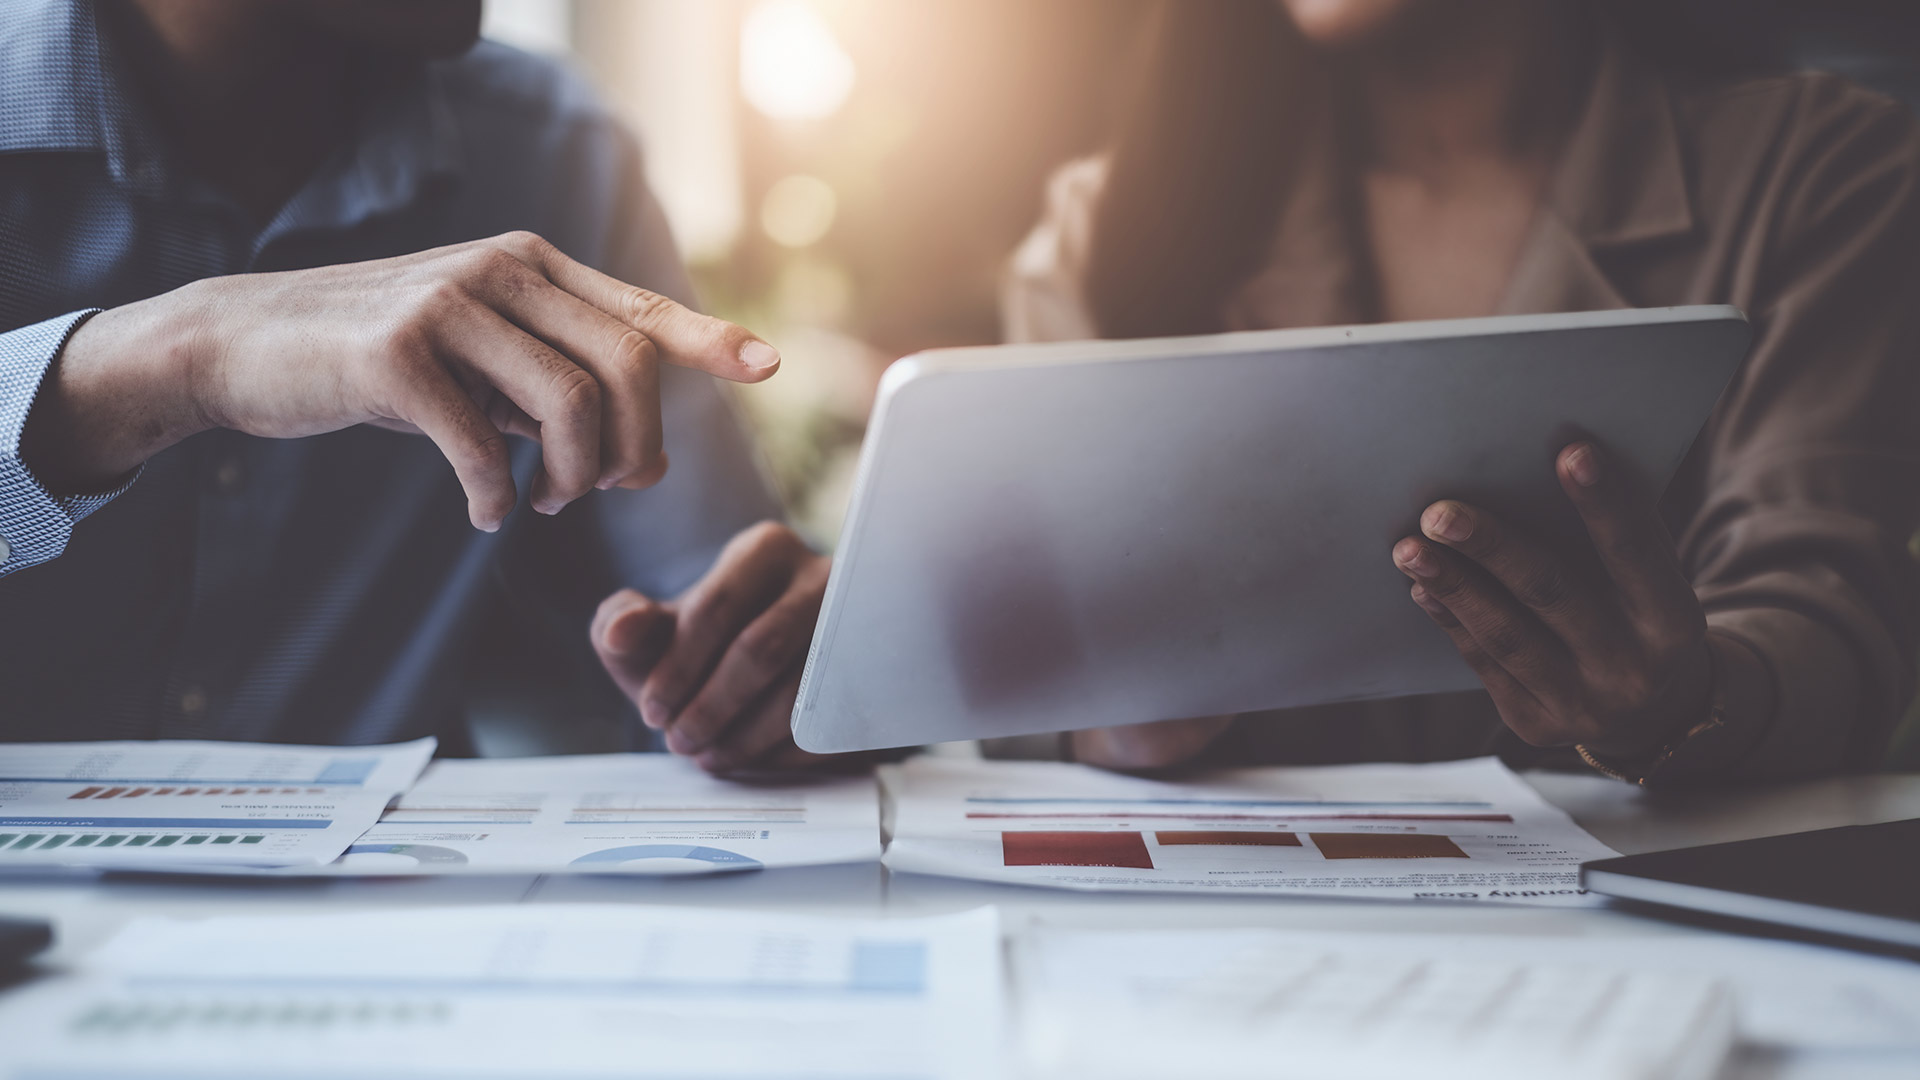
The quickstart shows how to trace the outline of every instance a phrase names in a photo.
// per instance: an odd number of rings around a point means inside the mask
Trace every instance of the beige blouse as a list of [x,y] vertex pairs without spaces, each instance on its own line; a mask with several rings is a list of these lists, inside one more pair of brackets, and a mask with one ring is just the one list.
[[[1738,305],[1757,329],[1752,354],[1661,504],[1707,615],[1724,685],[1726,728],[1687,745],[1668,775],[1790,775],[1871,766],[1912,694],[1920,588],[1913,544],[1920,508],[1920,137],[1906,107],[1839,78],[1815,72],[1691,86],[1642,63],[1618,40],[1606,42],[1583,113],[1566,143],[1499,310],[1528,313],[1707,303]],[[1241,717],[1209,759],[1244,763],[1436,759],[1497,751],[1537,761],[1505,728],[1482,692],[1300,709]],[[1361,264],[1346,244],[1335,209],[1331,154],[1319,145],[1302,147],[1310,166],[1281,218],[1266,265],[1232,297],[1223,316],[1235,329],[1331,325],[1361,321]],[[1003,300],[1009,341],[1098,337],[1080,289],[1105,164],[1092,159],[1066,166],[1052,179],[1045,218],[1014,256]]]

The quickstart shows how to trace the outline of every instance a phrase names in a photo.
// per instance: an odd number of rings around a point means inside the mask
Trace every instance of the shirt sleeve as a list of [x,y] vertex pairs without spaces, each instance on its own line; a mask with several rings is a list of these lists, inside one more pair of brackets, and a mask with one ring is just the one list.
[[1883,755],[1891,729],[1912,695],[1920,580],[1909,546],[1920,520],[1920,267],[1920,138],[1904,108],[1829,85],[1810,94],[1787,148],[1789,186],[1779,200],[1751,311],[1758,334],[1747,364],[1725,398],[1711,428],[1703,502],[1678,540],[1704,609],[1721,680],[1723,730],[1682,745],[1668,766],[1677,774],[1801,775],[1871,767]]
[[30,411],[46,375],[72,332],[98,309],[65,314],[40,323],[0,333],[0,578],[61,556],[77,523],[129,488],[138,474],[109,492],[71,496],[53,496],[20,459],[21,436]]

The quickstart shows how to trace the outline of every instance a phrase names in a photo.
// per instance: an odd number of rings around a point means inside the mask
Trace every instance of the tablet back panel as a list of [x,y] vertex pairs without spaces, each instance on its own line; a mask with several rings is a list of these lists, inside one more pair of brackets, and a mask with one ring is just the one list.
[[897,362],[883,380],[793,721],[800,746],[825,753],[1474,688],[1479,684],[1444,636],[1414,604],[1389,552],[1434,498],[1467,498],[1545,535],[1580,537],[1580,525],[1554,477],[1554,453],[1581,432],[1596,437],[1652,491],[1664,489],[1747,350],[1748,324],[1735,308],[1695,307],[929,352]]

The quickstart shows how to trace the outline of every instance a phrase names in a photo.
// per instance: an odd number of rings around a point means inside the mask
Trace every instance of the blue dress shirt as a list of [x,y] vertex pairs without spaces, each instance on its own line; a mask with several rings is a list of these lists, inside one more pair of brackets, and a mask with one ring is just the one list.
[[[685,300],[690,291],[661,211],[645,185],[638,148],[575,78],[553,64],[486,42],[459,59],[434,63],[370,101],[355,136],[263,228],[232,202],[182,172],[139,108],[86,2],[0,0],[0,662],[0,740],[176,737],[363,743],[461,731],[461,661],[484,589],[500,583],[539,600],[555,629],[583,640],[593,603],[620,584],[667,596],[695,581],[733,532],[780,511],[727,396],[709,377],[668,367],[662,376],[669,478],[649,492],[595,492],[550,520],[521,507],[495,535],[473,531],[451,468],[427,439],[365,427],[291,441],[209,431],[155,456],[123,490],[74,499],[51,496],[17,457],[21,428],[44,376],[69,332],[88,312],[149,297],[203,277],[375,259],[527,228],[575,258],[630,282]],[[539,448],[515,439],[515,474],[524,497]]]

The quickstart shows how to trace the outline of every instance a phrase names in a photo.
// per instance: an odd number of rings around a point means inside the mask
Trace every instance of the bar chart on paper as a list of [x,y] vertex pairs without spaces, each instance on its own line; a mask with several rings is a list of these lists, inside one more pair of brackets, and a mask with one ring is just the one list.
[[198,865],[264,866],[321,865],[337,857],[421,771],[435,746],[433,739],[395,746],[340,748],[179,741],[10,745],[0,747],[0,869],[53,865],[186,868]]
[[1243,891],[1425,899],[1587,903],[1577,883],[1578,863],[1609,851],[1492,759],[1424,765],[1371,765],[1231,770],[1177,783],[1122,776],[1070,764],[921,758],[882,772],[899,808],[894,838],[885,860],[892,869],[1077,889],[1200,892]]

